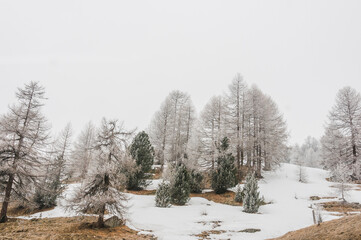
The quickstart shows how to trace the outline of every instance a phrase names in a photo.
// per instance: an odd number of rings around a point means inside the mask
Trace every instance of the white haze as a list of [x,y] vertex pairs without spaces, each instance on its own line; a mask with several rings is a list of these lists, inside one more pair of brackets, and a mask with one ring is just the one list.
[[310,0],[256,1],[94,1],[0,1],[0,113],[7,112],[7,106],[13,102],[16,88],[31,80],[40,81],[45,87],[48,98],[45,113],[57,133],[70,120],[76,133],[90,120],[97,124],[102,116],[124,120],[126,127],[142,129],[147,127],[154,113],[171,90],[178,89],[190,93],[198,113],[213,94],[221,94],[226,90],[234,75],[240,71],[249,85],[256,84],[276,101],[288,122],[292,142],[300,143],[309,135],[320,137],[323,133],[323,127],[328,112],[333,104],[337,90],[347,84],[361,92],[361,1]]

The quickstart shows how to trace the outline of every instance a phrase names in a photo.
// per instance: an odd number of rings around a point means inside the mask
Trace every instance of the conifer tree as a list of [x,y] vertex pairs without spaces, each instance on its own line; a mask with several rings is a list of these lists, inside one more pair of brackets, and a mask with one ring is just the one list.
[[119,174],[119,168],[122,166],[121,163],[127,161],[130,157],[127,151],[127,138],[132,135],[131,131],[125,131],[122,125],[116,120],[110,120],[103,119],[101,127],[98,132],[95,145],[96,155],[96,169],[88,174],[81,186],[76,193],[69,208],[82,213],[86,212],[90,212],[98,215],[97,227],[104,227],[104,217],[106,210],[111,214],[121,218],[123,218],[126,208],[124,203],[127,199],[126,195],[117,189],[124,188],[125,182],[125,177],[123,174]]
[[236,189],[234,201],[237,202],[241,203],[243,201],[244,197],[244,192],[239,184]]
[[171,187],[169,183],[164,181],[158,185],[158,187],[156,193],[155,202],[156,200],[156,206],[165,208],[170,206],[171,200],[170,191]]
[[183,205],[187,203],[189,199],[190,189],[190,175],[187,170],[185,166],[182,164],[177,167],[176,171],[175,176],[171,184],[171,203],[179,205]]
[[42,113],[43,102],[45,98],[44,88],[37,82],[31,82],[22,88],[19,88],[16,94],[17,99],[17,103],[9,107],[9,112],[0,116],[0,185],[3,185],[0,189],[4,191],[0,216],[0,223],[8,221],[7,214],[8,206],[11,198],[15,196],[19,198],[23,201],[29,201],[28,197],[33,195],[32,191],[39,178],[39,173],[42,169],[44,162],[43,154],[46,144],[47,146],[48,132],[49,128],[46,120]]
[[154,161],[154,151],[153,147],[150,142],[148,134],[146,132],[142,131],[135,136],[131,145],[130,150],[131,157],[136,161],[136,165],[139,166],[139,170],[135,172],[135,174],[130,175],[128,179],[127,188],[130,189],[138,189],[142,187],[146,186],[146,173],[150,171]]
[[258,186],[257,180],[254,172],[246,177],[246,183],[244,187],[244,197],[243,202],[244,212],[251,213],[257,213],[260,205],[261,203],[261,199],[259,195]]
[[217,166],[215,170],[213,171],[212,176],[212,188],[217,194],[221,194],[226,192],[228,188],[233,187],[236,185],[236,169],[234,163],[235,159],[231,153],[226,153],[227,150],[229,146],[229,139],[226,137],[222,139],[219,150],[220,154],[217,159]]
[[196,170],[194,169],[190,171],[190,189],[191,193],[201,193],[202,191],[202,187],[203,175],[199,172]]

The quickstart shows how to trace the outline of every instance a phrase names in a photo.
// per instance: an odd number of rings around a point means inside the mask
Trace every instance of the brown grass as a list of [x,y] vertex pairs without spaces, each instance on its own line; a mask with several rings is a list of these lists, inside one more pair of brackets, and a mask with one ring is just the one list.
[[[54,209],[54,207],[50,208],[46,208],[42,209],[27,207],[23,207],[16,202],[10,202],[9,205],[7,214],[11,217],[16,217],[20,216],[31,215],[36,213],[48,211]],[[0,207],[2,204],[2,202],[0,202]]]
[[63,239],[71,240],[100,239],[125,239],[129,240],[144,239],[157,239],[153,236],[147,235],[138,235],[138,232],[125,226],[121,226],[113,228],[107,228],[101,229],[93,228],[91,223],[96,221],[96,217],[73,217],[71,218],[59,218],[23,220],[21,219],[10,219],[9,222],[0,224],[0,239],[4,240],[17,239],[41,240],[44,239],[58,240]]
[[296,231],[290,232],[283,236],[275,239],[280,240],[310,240],[314,239],[321,240],[354,240],[361,239],[361,215],[360,214],[352,216],[349,216],[334,220],[322,223],[318,226],[319,225],[313,225],[313,226],[302,229]]
[[227,191],[226,193],[220,194],[216,194],[216,193],[212,191],[213,192],[199,193],[194,193],[190,194],[190,197],[201,197],[205,198],[210,201],[217,202],[215,203],[220,203],[235,206],[242,206],[242,204],[234,201],[235,193],[231,191]]
[[153,174],[151,178],[154,179],[160,179],[162,176],[162,172],[160,168],[155,168],[157,169],[153,169],[149,172]]
[[208,231],[203,231],[202,233],[195,235],[198,239],[199,240],[211,240],[210,235],[218,235],[226,232],[223,230],[210,230]]
[[156,190],[128,190],[125,192],[137,195],[154,195],[156,194]]
[[[239,203],[234,201],[235,193],[231,191],[227,191],[226,193],[220,194],[216,194],[216,193],[212,191],[213,192],[199,193],[192,193],[191,192],[190,197],[202,197],[207,199],[207,200],[215,202],[234,206],[242,206],[242,203]],[[137,191],[129,190],[126,192],[138,195],[155,195],[156,191],[157,190],[139,190]]]
[[338,212],[342,213],[353,212],[360,212],[361,210],[361,204],[355,203],[342,202],[332,201],[333,202],[329,202],[321,203],[321,207],[322,206],[324,210],[331,212]]
[[324,197],[314,196],[310,196],[310,200],[315,201],[323,199],[334,199],[338,197]]
[[10,207],[8,210],[8,215],[12,217],[15,217],[27,215],[31,215],[36,213],[48,211],[54,209],[54,207],[50,208],[38,209],[22,208],[18,207]]

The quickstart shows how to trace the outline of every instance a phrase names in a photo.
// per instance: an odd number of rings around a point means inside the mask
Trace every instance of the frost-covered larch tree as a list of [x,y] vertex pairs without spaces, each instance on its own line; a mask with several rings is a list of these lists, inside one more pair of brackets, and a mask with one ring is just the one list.
[[347,184],[350,180],[350,175],[349,168],[345,163],[341,162],[337,164],[336,168],[333,169],[332,174],[332,180],[334,180],[339,183],[336,186],[336,187],[341,195],[341,199],[344,201],[346,201],[345,197],[346,193],[349,189],[348,185]]
[[69,122],[56,139],[52,144],[51,149],[49,153],[46,158],[47,159],[45,176],[40,182],[36,188],[34,199],[35,202],[39,208],[47,208],[51,207],[56,206],[56,201],[58,197],[61,193],[64,187],[63,182],[67,177],[66,169],[69,163],[70,154],[72,143],[71,145],[72,130],[71,125]]
[[130,156],[127,150],[127,144],[132,133],[132,131],[126,131],[123,126],[116,120],[109,120],[103,119],[102,123],[97,135],[95,143],[95,148],[96,154],[94,163],[96,164],[96,168],[86,178],[82,184],[81,188],[77,191],[75,196],[72,200],[71,208],[79,212],[90,212],[98,215],[97,227],[104,227],[104,216],[106,209],[109,213],[123,219],[126,208],[125,203],[127,197],[117,189],[125,189],[126,178],[121,172],[120,167],[122,166],[122,162],[127,161]]
[[361,95],[354,89],[350,87],[343,87],[338,93],[336,97],[336,102],[329,114],[329,120],[326,127],[325,134],[321,140],[322,146],[322,154],[324,166],[332,171],[336,168],[338,163],[343,162],[348,166],[350,175],[353,179],[360,179],[361,175],[360,163],[361,139]]
[[27,194],[34,188],[30,187],[38,180],[39,176],[42,172],[43,156],[43,151],[48,139],[48,128],[46,120],[41,112],[45,95],[44,88],[37,82],[31,82],[22,88],[19,88],[16,94],[17,99],[17,103],[9,107],[9,112],[0,117],[0,177],[4,186],[5,191],[0,216],[0,222],[7,222],[7,211],[11,196],[16,196],[25,200],[32,194]]
[[177,164],[183,161],[184,158],[187,158],[188,143],[191,138],[192,131],[195,120],[195,111],[190,96],[186,93],[177,90],[170,93],[162,104],[160,110],[155,115],[151,123],[149,132],[151,141],[155,149],[156,157],[160,159],[161,165],[166,161]]
[[88,172],[94,158],[94,144],[96,133],[94,125],[90,121],[81,132],[76,141],[71,155],[72,162],[71,163],[71,169],[74,176],[83,179],[87,176]]
[[246,107],[247,106],[246,102],[247,86],[241,74],[237,73],[232,82],[229,86],[229,91],[225,98],[227,102],[227,121],[228,125],[229,133],[231,137],[231,145],[235,150],[235,157],[237,169],[239,172],[241,165],[242,167],[244,163],[245,153],[245,119],[247,110]]
[[211,98],[202,111],[200,117],[199,121],[198,136],[198,140],[200,144],[200,148],[199,151],[201,152],[200,159],[201,163],[212,170],[215,168],[216,161],[218,154],[217,145],[220,141],[225,135],[225,106],[224,99],[220,96],[216,96]]
[[170,136],[170,129],[171,129],[170,125],[171,117],[171,104],[168,98],[161,104],[160,109],[155,113],[153,118],[149,127],[150,139],[155,151],[155,160],[161,165],[161,169],[163,169],[165,163],[166,155],[166,149],[168,149]]

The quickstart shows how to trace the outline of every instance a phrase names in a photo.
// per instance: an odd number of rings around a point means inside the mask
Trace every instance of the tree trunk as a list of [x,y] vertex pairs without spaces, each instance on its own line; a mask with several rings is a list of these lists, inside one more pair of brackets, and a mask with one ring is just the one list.
[[262,161],[261,158],[261,148],[258,144],[257,147],[257,169],[256,174],[257,178],[261,178],[262,177],[261,172]]
[[3,223],[7,221],[8,220],[7,215],[8,206],[10,201],[11,192],[14,179],[14,174],[10,174],[12,175],[9,175],[9,179],[7,184],[6,187],[4,200],[2,206],[0,217],[0,223]]
[[98,217],[97,223],[97,227],[102,228],[105,226],[104,223],[104,218],[105,208],[105,204],[102,208],[101,212]]

